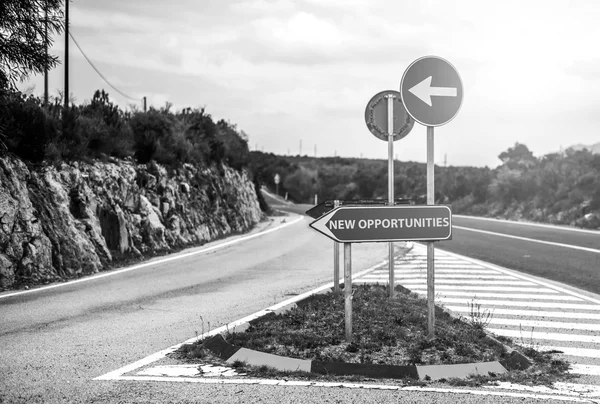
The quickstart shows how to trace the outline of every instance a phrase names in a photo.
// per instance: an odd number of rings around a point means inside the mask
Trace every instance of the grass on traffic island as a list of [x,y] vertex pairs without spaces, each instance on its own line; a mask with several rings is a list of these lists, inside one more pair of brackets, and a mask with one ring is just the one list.
[[[556,381],[563,381],[576,377],[568,373],[569,363],[555,356],[556,352],[539,352],[534,349],[524,347],[507,338],[499,338],[503,343],[489,337],[485,330],[491,315],[475,306],[468,317],[455,318],[436,305],[436,333],[433,339],[427,338],[427,303],[425,299],[401,286],[397,286],[395,297],[390,301],[386,285],[360,285],[353,287],[353,339],[351,343],[345,342],[344,298],[343,293],[318,294],[299,302],[297,306],[282,314],[271,313],[252,321],[244,332],[229,331],[223,336],[228,343],[235,346],[287,357],[317,361],[391,365],[433,365],[474,363],[506,360],[510,356],[505,344],[531,359],[533,364],[525,370],[511,370],[503,374],[491,374],[487,376],[473,376],[466,380],[460,379],[438,380],[456,386],[476,386],[486,383],[502,381],[524,384],[549,385]],[[334,381],[368,381],[373,379],[360,376],[335,376],[301,372],[291,372],[279,371],[265,366],[255,367],[236,361],[233,367],[250,376],[261,377],[282,377],[307,380]],[[216,364],[225,363],[202,346],[205,340],[201,339],[195,343],[183,346],[175,353],[177,357],[191,361],[199,359]],[[405,384],[427,385],[427,381],[405,380]],[[527,343],[525,335],[522,342]]]

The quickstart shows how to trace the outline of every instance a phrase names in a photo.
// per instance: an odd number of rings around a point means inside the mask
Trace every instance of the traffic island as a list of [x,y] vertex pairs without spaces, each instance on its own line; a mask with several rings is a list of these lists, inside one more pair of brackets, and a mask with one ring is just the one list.
[[349,343],[344,340],[344,307],[343,294],[329,292],[312,296],[276,313],[270,313],[220,335],[198,341],[193,346],[183,346],[176,355],[194,361],[194,351],[204,352],[200,357],[212,356],[231,366],[239,368],[250,376],[256,375],[264,377],[267,370],[281,372],[281,376],[295,375],[308,377],[341,375],[374,378],[423,380],[427,381],[469,379],[525,382],[530,375],[538,381],[541,373],[550,382],[569,378],[567,363],[550,355],[538,354],[528,369],[517,347],[509,348],[502,342],[488,336],[483,325],[475,319],[457,318],[436,306],[436,338],[427,338],[426,300],[400,286],[396,286],[396,296],[391,300],[384,285],[362,285],[353,287],[353,340]]

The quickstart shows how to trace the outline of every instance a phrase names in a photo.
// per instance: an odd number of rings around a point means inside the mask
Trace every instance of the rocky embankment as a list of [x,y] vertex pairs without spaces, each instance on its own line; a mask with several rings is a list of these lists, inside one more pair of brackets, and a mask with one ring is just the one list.
[[95,162],[91,164],[78,162],[62,163],[59,167],[49,166],[31,170],[21,161],[12,157],[2,157],[0,161],[0,288],[5,289],[24,285],[71,278],[108,269],[114,263],[127,258],[150,256],[158,252],[201,244],[225,235],[247,231],[263,218],[252,182],[244,174],[223,165],[211,168],[200,168],[190,165],[168,170],[157,164],[138,165],[131,161]]

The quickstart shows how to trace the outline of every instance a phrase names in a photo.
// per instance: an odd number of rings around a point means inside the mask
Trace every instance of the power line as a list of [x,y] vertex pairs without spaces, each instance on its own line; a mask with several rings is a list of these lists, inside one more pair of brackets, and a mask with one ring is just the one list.
[[87,61],[91,66],[104,81],[111,87],[120,94],[126,98],[137,101],[141,101],[141,99],[132,97],[124,93],[117,88],[109,82],[105,76],[97,69],[93,63],[86,55],[78,43],[73,36],[71,32],[69,32],[69,35],[81,53]]

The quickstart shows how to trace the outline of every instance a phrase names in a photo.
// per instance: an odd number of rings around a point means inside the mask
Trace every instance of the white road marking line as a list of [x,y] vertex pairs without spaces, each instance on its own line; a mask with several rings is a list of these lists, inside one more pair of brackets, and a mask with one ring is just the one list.
[[95,280],[116,275],[150,266],[157,265],[176,260],[204,253],[225,247],[265,235],[304,220],[304,216],[300,216],[292,221],[268,230],[262,231],[252,235],[240,237],[230,241],[226,242],[200,250],[176,255],[152,261],[146,262],[122,269],[83,278],[58,284],[22,291],[0,295],[0,299],[32,293],[76,284]]
[[494,334],[514,338],[522,338],[528,340],[534,339],[535,340],[548,340],[559,341],[582,342],[596,344],[600,344],[600,336],[590,335],[572,334],[545,332],[540,332],[534,331],[501,329],[493,328],[489,328],[486,330]]
[[138,372],[137,375],[144,376],[157,376],[180,377],[200,376],[207,377],[238,377],[246,374],[244,373],[239,373],[234,368],[223,366],[218,366],[210,364],[195,364],[191,365],[163,365],[151,367]]
[[570,373],[577,374],[596,376],[600,376],[600,366],[594,365],[575,364],[571,364],[571,368],[569,371]]
[[593,397],[600,396],[600,386],[594,385],[589,385],[570,383],[564,383],[558,382],[554,383],[552,387],[542,385],[538,386],[532,386],[515,384],[508,382],[499,382],[497,386],[482,386],[486,388],[495,388],[511,390],[526,391],[549,394],[560,394],[574,396]]
[[[480,265],[476,265],[466,262],[446,263],[435,261],[436,267],[440,266],[441,267],[453,268],[476,269],[485,269],[489,271],[491,270]],[[406,261],[400,261],[397,263],[398,267],[403,268],[410,268],[414,269],[427,268],[427,263],[425,259],[421,262],[411,262],[407,263]]]
[[[436,293],[445,296],[463,296],[472,297],[476,299],[483,297],[515,299],[533,299],[544,300],[567,301],[581,301],[581,299],[570,296],[564,296],[533,294],[516,294],[498,293],[476,292],[471,292],[461,291],[457,292],[453,291],[442,291],[436,290]],[[426,288],[417,288],[411,291],[424,294],[428,293]]]
[[[491,280],[487,281],[471,280],[456,280],[450,279],[446,280],[444,279],[440,280],[436,279],[435,282],[436,286],[439,283],[464,285],[469,284],[486,286],[503,285],[526,286],[531,286],[536,285],[532,282],[520,281],[513,281],[503,280],[499,281]],[[407,284],[405,285],[414,284],[418,284],[421,282],[415,281],[406,281],[402,283],[402,285]]]
[[453,214],[453,217],[486,221],[490,221],[517,225],[539,227],[574,232],[587,233],[596,235],[600,236],[600,231],[584,229],[572,228],[570,227],[553,225],[537,223],[512,221],[490,218],[479,217],[462,215],[457,215]]
[[578,357],[593,358],[600,358],[600,349],[578,348],[541,345],[525,343],[524,342],[524,346],[533,348],[539,351],[559,351],[563,353],[563,355]]
[[540,328],[554,328],[589,331],[600,331],[600,323],[595,324],[589,323],[558,322],[550,321],[526,320],[518,319],[493,318],[489,319],[489,324],[502,325],[516,326]]
[[[550,293],[556,295],[560,295],[559,292],[552,290],[539,287],[513,287],[491,286],[486,286],[468,285],[464,286],[456,285],[436,285],[435,291],[454,290],[458,290],[474,292],[480,291],[485,292],[485,291],[494,292],[518,292],[541,293]],[[414,291],[414,289],[410,289]]]
[[[562,287],[556,286],[547,282],[535,280],[525,275],[518,274],[508,270],[505,268],[486,262],[461,255],[447,251],[440,250],[435,252],[438,254],[443,254],[462,259],[466,261],[472,262],[508,275],[511,275],[518,279],[526,280],[535,284],[559,291],[559,292],[582,298],[583,299],[595,303],[600,304],[600,300],[592,298],[583,294],[572,291]],[[426,250],[426,246],[414,243],[413,251],[417,249],[424,253]]]
[[[600,314],[580,312],[556,311],[526,310],[494,308],[494,315],[508,315],[525,317],[530,318],[534,317],[545,318],[564,318],[573,319],[596,320],[600,320]],[[451,305],[443,306],[454,312],[470,312],[470,309],[468,305],[460,306],[455,306]]]
[[[482,271],[474,270],[461,270],[441,269],[435,268],[435,275],[440,274],[464,275],[489,275],[495,273],[488,270],[480,270]],[[414,270],[406,270],[403,268],[396,268],[395,272],[398,276],[402,275],[404,276],[413,275],[417,275],[426,274],[426,268]],[[377,271],[378,274],[382,274],[387,273],[386,271]]]
[[500,233],[482,230],[475,229],[459,226],[453,226],[453,229],[458,229],[501,237],[527,241],[542,244],[578,250],[600,254],[600,250],[591,248],[578,246],[574,245],[540,240]]
[[[527,286],[533,286],[535,285],[529,282],[502,280],[473,280],[451,279],[442,279],[436,278],[435,283],[436,287],[443,284],[468,285],[478,285],[487,286],[504,285]],[[396,282],[407,287],[410,285],[421,285],[426,282],[426,278],[409,278],[401,280],[403,282]],[[387,282],[389,278],[388,276],[378,275],[370,275],[363,278],[373,281],[383,281]]]
[[[440,262],[436,260],[435,262],[436,266],[451,268],[464,268],[481,269],[485,269],[479,265],[474,265],[470,263],[466,263],[458,262],[450,263]],[[403,261],[398,262],[400,268],[412,268],[419,269],[427,266],[427,262],[425,261],[422,263],[407,263]],[[486,270],[490,271],[489,269]]]
[[115,380],[134,381],[183,382],[205,384],[229,384],[252,385],[287,386],[316,387],[324,387],[383,390],[404,391],[412,391],[442,393],[465,394],[479,396],[487,396],[504,397],[523,398],[543,400],[554,400],[589,403],[590,401],[586,399],[571,395],[522,393],[502,391],[493,391],[493,386],[488,390],[479,390],[457,389],[424,387],[410,386],[403,387],[395,385],[323,382],[295,381],[260,379],[213,379],[182,377],[166,377],[122,376]]
[[[254,313],[243,318],[217,328],[207,333],[203,334],[204,337],[209,337],[233,329],[239,325],[246,323],[293,303],[304,299],[312,295],[333,287],[333,282],[331,282],[296,296]],[[148,356],[135,362],[95,378],[94,380],[124,380],[123,374],[128,373],[161,359],[170,353],[178,349],[183,345],[192,343],[198,340],[198,337],[194,337],[185,341]],[[355,274],[353,279],[364,275],[384,265],[388,264],[389,260],[384,260],[369,268]]]
[[[437,270],[436,272],[435,280],[442,279],[487,279],[510,280],[515,279],[514,277],[506,275],[490,275],[468,274],[447,274],[443,273],[438,275]],[[398,279],[406,279],[426,277],[426,273],[412,275],[408,274],[400,273],[397,275]]]
[[[600,305],[580,304],[556,302],[558,303],[539,302],[500,300],[476,300],[475,303],[485,306],[489,305],[496,306],[506,306],[527,307],[550,308],[572,309],[579,310],[600,310]],[[472,303],[468,300],[459,298],[442,298],[444,297],[435,300],[448,303],[462,303],[467,304]]]

